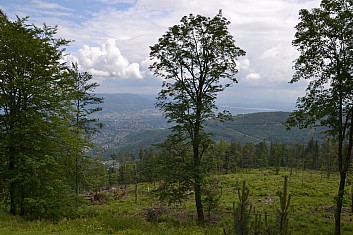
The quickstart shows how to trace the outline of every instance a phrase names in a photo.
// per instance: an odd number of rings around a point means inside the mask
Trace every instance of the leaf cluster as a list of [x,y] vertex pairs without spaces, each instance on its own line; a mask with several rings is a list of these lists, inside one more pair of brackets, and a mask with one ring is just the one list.
[[217,96],[217,93],[222,91],[232,83],[238,81],[233,77],[237,73],[236,60],[237,57],[245,55],[244,51],[235,45],[233,37],[228,31],[227,27],[230,23],[220,13],[213,18],[204,17],[199,15],[195,16],[191,14],[182,18],[180,24],[172,27],[159,39],[158,43],[151,47],[150,57],[154,63],[149,67],[155,75],[164,78],[163,87],[159,94],[158,99],[157,106],[163,110],[166,116],[170,121],[174,121],[178,125],[183,125],[187,130],[194,123],[198,112],[201,112],[201,122],[204,120],[213,116],[213,111],[216,107],[214,102]]
[[344,128],[344,121],[341,117],[349,118],[351,114],[353,93],[352,71],[353,53],[353,43],[351,39],[353,34],[353,1],[339,0],[331,1],[323,0],[321,4],[320,8],[315,8],[310,11],[305,9],[300,11],[300,21],[296,27],[297,31],[293,43],[300,53],[299,57],[295,61],[294,69],[295,73],[290,83],[298,82],[301,79],[306,79],[308,83],[305,96],[298,99],[297,104],[298,110],[293,113],[287,123],[288,127],[297,125],[301,127],[320,125],[329,127],[328,134],[333,135]]

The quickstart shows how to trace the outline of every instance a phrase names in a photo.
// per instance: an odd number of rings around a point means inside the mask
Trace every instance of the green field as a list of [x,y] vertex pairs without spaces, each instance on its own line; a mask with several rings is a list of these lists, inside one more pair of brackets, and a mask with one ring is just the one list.
[[[271,224],[275,218],[275,211],[279,204],[278,192],[283,186],[284,175],[289,175],[288,169],[281,169],[279,175],[275,175],[272,169],[259,170],[258,168],[252,170],[244,170],[235,174],[218,176],[222,186],[222,195],[219,207],[211,213],[209,222],[202,226],[198,226],[195,221],[193,198],[180,205],[175,205],[168,207],[152,197],[148,191],[154,187],[151,185],[139,184],[137,201],[135,203],[134,186],[130,186],[128,195],[120,200],[113,200],[113,194],[107,193],[110,199],[108,203],[102,204],[92,204],[88,202],[86,206],[78,208],[76,217],[63,220],[56,223],[41,221],[26,221],[19,217],[14,217],[1,212],[0,217],[0,234],[35,234],[137,234],[223,234],[223,229],[232,225],[232,212],[233,202],[239,201],[235,189],[237,184],[245,180],[250,190],[250,200],[257,212],[269,214]],[[324,174],[312,171],[298,172],[294,170],[289,182],[289,191],[292,196],[290,207],[290,218],[289,223],[292,234],[332,234],[334,223],[334,199],[338,186],[338,176],[332,175],[330,179],[326,179]],[[342,221],[342,234],[353,234],[353,213],[351,213],[351,185],[346,188]],[[207,212],[205,212],[207,219],[209,218]],[[156,221],[147,222],[148,219]]]

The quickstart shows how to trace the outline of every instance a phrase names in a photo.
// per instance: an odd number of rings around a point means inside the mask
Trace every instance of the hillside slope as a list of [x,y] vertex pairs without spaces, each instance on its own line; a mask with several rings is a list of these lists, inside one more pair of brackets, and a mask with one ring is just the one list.
[[[104,123],[104,127],[101,132],[94,136],[94,140],[97,144],[97,151],[103,151],[105,157],[109,157],[110,154],[127,151],[136,153],[142,148],[162,142],[169,133],[169,125],[162,116],[161,112],[154,108],[154,97],[129,94],[102,94],[106,101],[103,105],[103,112],[95,114],[95,118],[99,118]],[[320,140],[324,137],[319,133],[323,130],[309,129],[301,130],[294,128],[289,131],[281,124],[288,118],[289,112],[258,112],[260,113],[242,114],[234,116],[232,121],[221,122],[217,120],[210,120],[207,125],[207,129],[214,134],[213,139],[218,140],[222,138],[228,141],[237,141],[242,143],[249,142],[269,141],[286,142],[297,142],[306,143],[312,138]]]

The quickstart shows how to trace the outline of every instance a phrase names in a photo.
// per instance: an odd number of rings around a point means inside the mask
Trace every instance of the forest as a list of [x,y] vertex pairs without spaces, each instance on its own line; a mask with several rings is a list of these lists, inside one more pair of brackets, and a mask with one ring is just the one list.
[[[353,210],[352,158],[353,142],[353,85],[352,81],[353,51],[353,2],[346,0],[322,1],[319,8],[300,10],[293,45],[299,52],[294,64],[294,74],[289,83],[293,84],[301,80],[308,81],[305,95],[297,100],[296,108],[281,125],[289,131],[298,128],[311,133],[313,129],[322,131],[318,139],[290,142],[286,138],[251,141],[212,138],[228,124],[226,135],[233,135],[237,126],[230,128],[236,118],[226,111],[218,112],[216,101],[219,94],[238,82],[238,59],[246,55],[246,51],[236,45],[234,38],[227,29],[230,23],[220,11],[214,18],[192,14],[182,17],[179,24],[170,27],[150,49],[150,61],[149,70],[163,81],[155,103],[168,124],[169,131],[161,141],[139,149],[138,153],[132,151],[112,152],[107,161],[98,150],[92,156],[93,138],[104,126],[94,115],[101,111],[104,99],[95,93],[98,84],[92,81],[93,77],[88,71],[81,71],[78,63],[69,64],[62,60],[71,41],[57,37],[58,27],[29,25],[28,17],[12,20],[0,9],[0,198],[0,233],[7,234],[243,234],[351,234],[353,230],[352,218]],[[254,114],[242,122],[255,122]],[[269,126],[261,120],[262,132]]]

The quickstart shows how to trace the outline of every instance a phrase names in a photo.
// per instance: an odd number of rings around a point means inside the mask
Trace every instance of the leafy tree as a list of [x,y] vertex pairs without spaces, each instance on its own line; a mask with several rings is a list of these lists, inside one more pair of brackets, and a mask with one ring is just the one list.
[[64,64],[59,62],[63,55],[63,47],[67,45],[69,41],[55,38],[57,29],[45,25],[41,28],[27,23],[27,18],[10,21],[4,13],[0,10],[0,143],[1,161],[4,166],[1,180],[8,200],[10,211],[14,215],[18,214],[32,218],[40,217],[54,219],[62,214],[69,204],[68,195],[69,191],[65,184],[63,174],[64,170],[59,161],[63,156],[66,147],[64,143],[71,135],[69,120],[71,103],[69,94],[73,85],[70,79],[70,69]]
[[329,179],[330,177],[331,172],[335,170],[334,169],[333,166],[338,164],[336,162],[335,151],[336,147],[333,141],[327,140],[321,145],[321,147],[322,163],[324,168],[326,171],[326,178]]
[[242,149],[243,158],[242,156],[243,161],[242,163],[242,167],[247,168],[249,168],[254,167],[256,159],[255,152],[255,145],[251,142],[246,142]]
[[84,185],[87,190],[91,190],[95,192],[97,194],[100,190],[100,189],[108,184],[108,174],[107,167],[102,163],[102,159],[101,158],[98,158],[94,159],[89,159],[85,165],[85,168],[83,169],[84,181],[80,183]]
[[220,181],[219,177],[217,178],[213,177],[209,177],[204,184],[203,191],[203,196],[204,194],[203,201],[204,205],[205,203],[207,213],[208,215],[208,220],[211,221],[211,212],[219,207],[220,201],[222,194],[222,189],[220,186]]
[[100,85],[95,82],[90,81],[94,78],[90,73],[86,72],[80,72],[77,64],[72,64],[73,70],[73,79],[75,84],[73,94],[73,102],[75,117],[74,123],[77,128],[84,131],[84,133],[91,134],[97,133],[98,129],[102,127],[102,123],[100,123],[98,119],[94,118],[90,115],[102,110],[102,107],[97,106],[104,102],[102,97],[98,97],[94,94],[94,90]]
[[257,166],[260,167],[267,167],[268,165],[269,151],[268,144],[266,141],[262,141],[256,145],[255,148],[256,148],[255,151],[256,158],[255,161]]
[[245,55],[245,52],[235,45],[233,37],[228,31],[227,26],[230,22],[225,19],[220,11],[213,19],[198,15],[195,16],[191,14],[182,18],[180,24],[172,27],[159,39],[158,43],[151,47],[150,58],[154,61],[150,68],[156,76],[164,77],[163,87],[159,94],[157,105],[164,112],[165,116],[169,121],[175,123],[172,129],[174,135],[178,135],[187,140],[192,147],[193,163],[193,172],[192,176],[195,198],[196,208],[199,222],[204,221],[204,215],[202,201],[202,176],[201,161],[204,153],[210,144],[209,133],[205,132],[204,128],[206,120],[214,116],[214,111],[216,107],[215,102],[218,93],[222,91],[236,81],[234,76],[237,72],[236,61],[237,57]]
[[220,174],[228,174],[230,167],[230,160],[231,162],[230,155],[230,143],[227,142],[222,139],[220,141],[215,143],[210,147],[209,154],[207,161],[209,162],[211,168],[212,168],[211,164],[212,166],[217,168],[215,173]]
[[175,136],[166,139],[163,143],[159,144],[157,156],[158,162],[159,175],[161,180],[159,188],[156,191],[157,194],[162,201],[165,201],[169,204],[177,204],[182,202],[189,197],[189,193],[193,187],[193,182],[191,181],[193,173],[192,160],[192,151],[190,146],[187,142],[179,138],[179,136]]
[[235,168],[233,171],[234,173],[236,170],[236,167],[243,167],[242,146],[239,142],[232,142],[231,144],[230,153],[232,157],[233,155],[234,161],[233,168]]
[[112,187],[112,186],[117,184],[119,173],[118,171],[119,167],[119,163],[117,157],[119,156],[116,154],[111,154],[109,158],[108,164],[108,178],[109,186]]
[[322,0],[320,7],[312,9],[311,11],[304,9],[300,10],[300,21],[296,26],[297,31],[293,43],[297,48],[300,53],[299,57],[295,60],[295,73],[290,83],[294,83],[302,79],[308,79],[309,83],[304,97],[298,99],[297,104],[298,110],[292,113],[288,123],[291,127],[296,125],[303,127],[313,126],[317,124],[327,127],[327,134],[336,140],[338,144],[337,152],[340,177],[335,216],[335,234],[340,234],[341,220],[341,214],[346,176],[351,159],[353,142],[353,106],[352,102],[353,96],[352,68],[353,64],[353,0]]
[[306,165],[308,168],[318,170],[319,168],[319,163],[320,159],[319,152],[319,147],[318,142],[311,139],[308,143],[305,149],[306,160],[307,164]]
[[275,167],[275,173],[279,175],[280,167],[283,166],[283,161],[285,153],[285,149],[286,145],[282,143],[272,142],[271,141],[270,152],[270,159],[272,159],[273,166]]
[[83,171],[85,166],[85,161],[89,160],[86,155],[87,151],[92,145],[90,138],[92,134],[96,133],[102,125],[98,120],[89,115],[97,112],[102,110],[102,107],[96,106],[103,102],[103,98],[97,97],[95,96],[94,91],[99,85],[95,82],[91,82],[93,76],[87,72],[79,72],[78,65],[76,64],[72,64],[73,69],[73,73],[72,77],[74,81],[74,90],[72,91],[73,107],[73,111],[74,117],[73,122],[75,133],[77,137],[76,141],[80,141],[77,145],[73,145],[74,165],[74,171],[75,187],[76,195],[78,195],[80,191],[80,185],[82,182]]
[[155,183],[159,178],[159,172],[157,159],[157,155],[154,148],[150,146],[151,147],[149,147],[145,149],[141,149],[139,152],[139,156],[138,169],[140,176],[140,181],[148,182],[152,183],[153,182],[155,189]]
[[132,153],[128,152],[121,152],[120,155],[119,167],[118,172],[119,172],[118,181],[121,185],[124,185],[124,189],[127,190],[127,185],[135,182],[137,171],[136,162],[134,161],[134,157]]
[[239,201],[235,207],[235,203],[233,203],[234,217],[234,228],[235,234],[240,235],[245,235],[249,234],[250,220],[251,212],[252,210],[252,206],[248,199],[249,193],[250,191],[246,185],[246,184],[245,180],[244,182],[243,180],[242,187],[238,187],[237,190]]
[[289,147],[289,159],[290,175],[291,178],[293,171],[293,167],[297,168],[296,169],[296,174],[298,173],[299,161],[303,159],[304,147],[304,145],[303,144],[294,142],[295,143],[291,143]]

